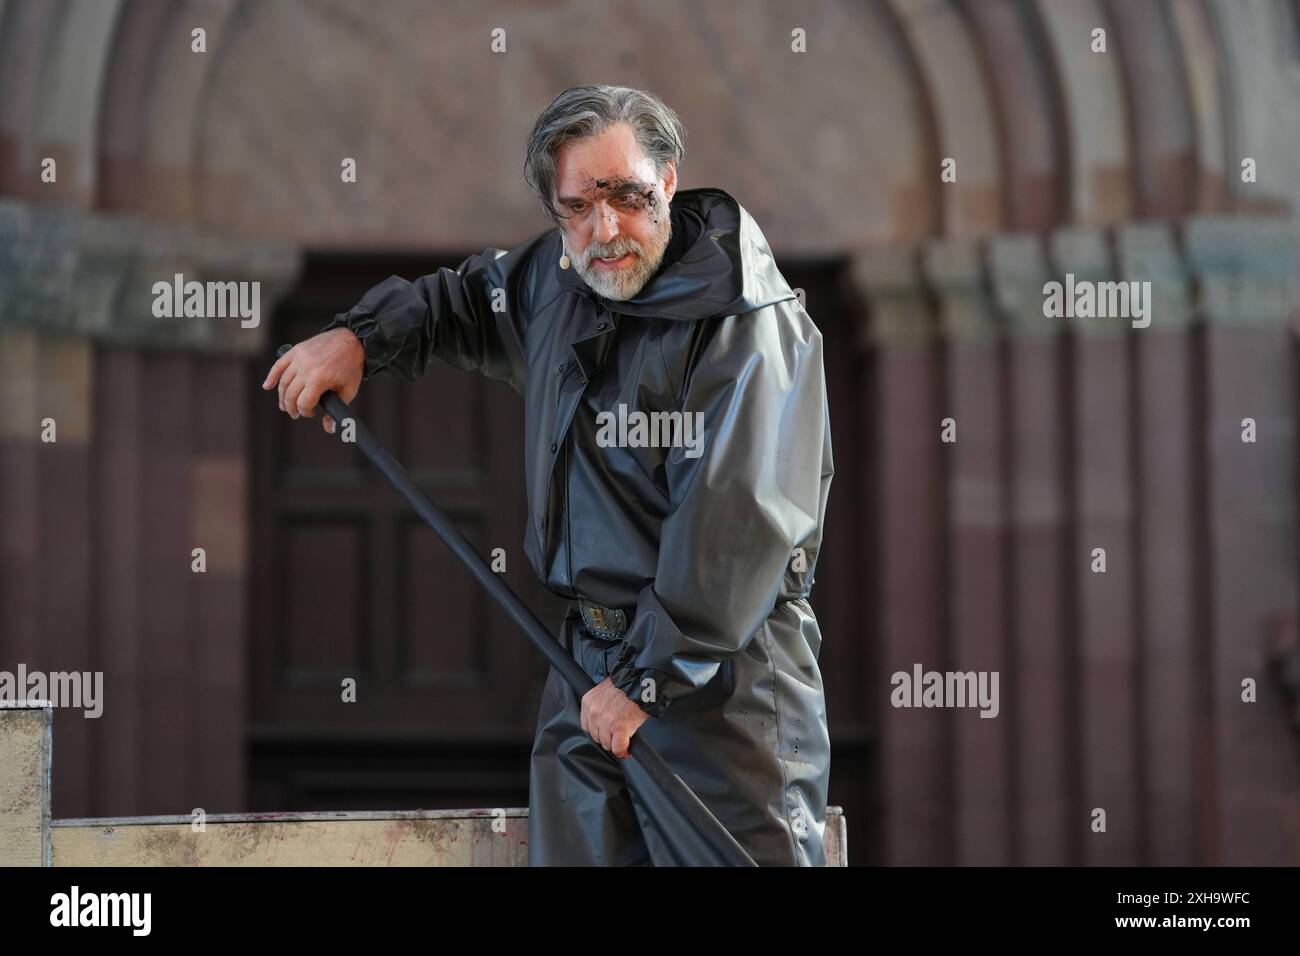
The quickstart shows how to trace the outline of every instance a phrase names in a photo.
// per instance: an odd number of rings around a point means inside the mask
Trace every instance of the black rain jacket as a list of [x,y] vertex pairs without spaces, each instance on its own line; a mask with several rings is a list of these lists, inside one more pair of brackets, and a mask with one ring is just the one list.
[[[820,824],[829,760],[824,697],[817,659],[822,637],[809,602],[833,470],[821,335],[778,269],[760,228],[741,205],[721,189],[681,189],[671,201],[673,236],[659,272],[631,300],[606,300],[563,264],[559,229],[552,228],[507,251],[492,249],[412,281],[390,276],[326,327],[348,326],[365,345],[365,379],[387,372],[414,381],[434,358],[506,382],[524,398],[528,516],[524,548],[539,578],[552,593],[625,610],[629,625],[608,674],[653,717],[711,685],[739,734],[775,752],[788,790],[784,810],[801,805]],[[630,414],[686,413],[703,428],[692,448],[679,431],[677,444],[629,430],[622,446],[605,441]]]

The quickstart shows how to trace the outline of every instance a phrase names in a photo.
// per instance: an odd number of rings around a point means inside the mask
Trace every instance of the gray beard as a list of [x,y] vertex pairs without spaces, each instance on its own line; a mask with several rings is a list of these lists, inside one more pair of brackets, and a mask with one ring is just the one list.
[[662,239],[648,257],[644,246],[633,247],[630,240],[618,239],[614,245],[638,253],[632,264],[616,271],[598,270],[590,263],[599,255],[604,255],[609,250],[601,248],[595,243],[589,243],[582,257],[570,254],[562,233],[564,248],[579,276],[598,294],[607,299],[621,301],[634,297],[654,274],[661,264],[672,235],[671,216],[665,216],[666,226]]

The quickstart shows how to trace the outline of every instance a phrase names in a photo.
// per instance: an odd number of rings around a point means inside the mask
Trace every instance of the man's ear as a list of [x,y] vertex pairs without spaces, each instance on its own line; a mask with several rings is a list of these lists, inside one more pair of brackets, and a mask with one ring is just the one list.
[[663,177],[665,195],[670,203],[675,193],[677,186],[676,161],[671,159],[666,162]]

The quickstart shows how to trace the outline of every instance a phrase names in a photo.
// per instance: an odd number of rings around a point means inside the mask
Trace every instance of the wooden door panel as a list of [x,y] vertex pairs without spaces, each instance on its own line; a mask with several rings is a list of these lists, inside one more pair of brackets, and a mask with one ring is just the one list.
[[[397,685],[414,690],[428,688],[482,692],[494,689],[494,665],[489,654],[489,616],[478,586],[456,567],[446,574],[430,573],[428,569],[439,567],[446,545],[416,516],[402,524],[402,562],[400,595],[402,619],[397,631],[395,674]],[[455,523],[483,554],[483,528],[481,519],[469,521],[462,517]]]
[[[310,727],[313,735],[369,733],[455,738],[461,733],[527,742],[546,668],[472,578],[360,452],[323,433],[316,419],[289,420],[266,393],[252,411],[255,440],[255,613],[251,712],[254,735],[282,739],[284,731]],[[382,376],[364,384],[352,408],[486,558],[498,547],[506,552],[506,580],[551,623],[557,623],[560,605],[534,582],[523,554],[522,401],[505,385],[434,360],[419,382]],[[310,258],[299,291],[287,298],[276,318],[276,342],[304,340],[390,273],[413,277],[462,260]],[[358,682],[356,703],[342,702],[342,681],[350,676]]]
[[335,693],[343,677],[351,676],[359,679],[370,670],[364,641],[368,586],[363,557],[366,553],[366,526],[360,518],[289,518],[282,527],[282,559],[277,566],[277,589],[282,596],[280,624],[276,631],[276,678],[279,689]]

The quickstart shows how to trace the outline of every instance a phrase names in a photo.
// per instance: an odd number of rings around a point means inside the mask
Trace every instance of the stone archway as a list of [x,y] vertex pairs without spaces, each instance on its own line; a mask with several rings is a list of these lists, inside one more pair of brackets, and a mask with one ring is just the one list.
[[[247,529],[227,516],[247,511],[246,363],[271,343],[218,322],[163,324],[148,315],[151,281],[174,274],[262,282],[265,312],[293,282],[305,248],[458,249],[510,244],[544,225],[518,180],[522,136],[548,94],[572,83],[608,78],[652,87],[684,115],[691,132],[684,182],[724,184],[747,204],[782,255],[849,258],[848,290],[858,309],[844,316],[875,375],[862,386],[861,417],[879,463],[852,492],[870,501],[862,526],[880,573],[878,606],[860,608],[879,642],[870,687],[904,660],[984,660],[1035,680],[1016,700],[1042,717],[987,735],[945,716],[929,721],[882,709],[879,859],[894,862],[1296,862],[1297,843],[1273,839],[1299,786],[1277,702],[1243,711],[1236,679],[1267,670],[1265,621],[1294,612],[1291,338],[1296,298],[1295,208],[1300,200],[1300,28],[1293,0],[823,0],[794,11],[739,2],[693,5],[506,2],[452,10],[408,0],[368,18],[340,0],[265,4],[225,0],[6,0],[0,4],[0,352],[5,378],[0,520],[6,534],[4,654],[120,658],[125,708],[103,751],[131,771],[118,775],[93,754],[85,728],[60,734],[67,783],[60,814],[175,807],[194,788],[236,802],[243,758],[234,744],[206,762],[184,757],[186,732],[235,741],[243,645],[219,640],[238,623],[248,582]],[[1147,334],[1041,322],[1041,284],[1062,274],[1149,280],[1162,298],[1160,327]],[[198,536],[221,543],[204,590],[170,556]],[[1098,803],[1127,808],[1103,850],[1070,822]],[[1097,580],[1079,554],[1100,540],[1129,575]],[[1266,423],[1256,459],[1241,459],[1236,430],[1244,417]],[[963,423],[954,449],[916,439],[948,415]],[[50,411],[62,424],[58,455],[44,453],[32,427]],[[140,728],[167,716],[176,731],[144,746]],[[339,182],[342,157],[358,160],[359,182]],[[144,778],[157,765],[177,768],[161,785]],[[41,182],[43,159],[56,160],[58,180]],[[506,52],[491,52],[492,29],[505,29]],[[186,627],[183,652],[157,656]],[[190,31],[203,28],[207,52],[193,52]],[[210,413],[208,394],[228,396],[222,415]],[[793,30],[805,30],[807,53],[792,51]]]

